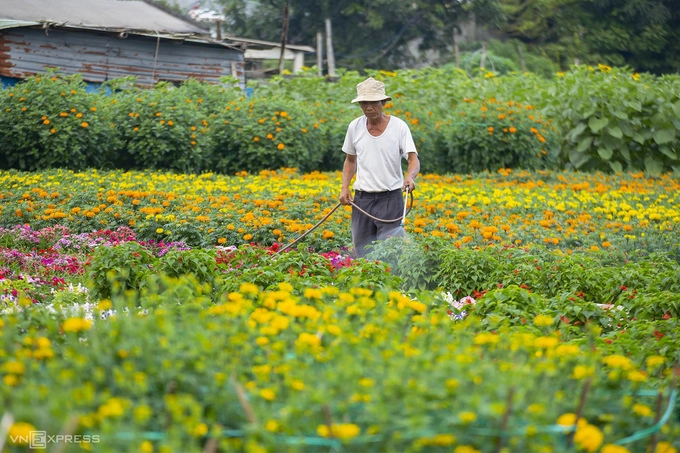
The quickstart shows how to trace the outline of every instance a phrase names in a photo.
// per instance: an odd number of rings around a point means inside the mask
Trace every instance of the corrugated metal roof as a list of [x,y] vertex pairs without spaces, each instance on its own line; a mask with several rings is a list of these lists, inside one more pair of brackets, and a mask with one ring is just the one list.
[[5,29],[17,28],[29,26],[40,25],[36,22],[32,22],[12,20],[0,19],[0,30]]
[[243,52],[196,40],[161,40],[133,34],[123,40],[115,34],[90,30],[77,32],[62,28],[51,30],[47,36],[42,29],[31,27],[23,27],[0,32],[0,75],[17,78],[23,78],[44,72],[46,68],[58,67],[63,74],[81,74],[84,80],[91,82],[100,82],[128,75],[136,76],[140,85],[151,86],[159,80],[182,81],[191,78],[218,83],[221,76],[231,75],[245,82],[243,70]]
[[[236,43],[243,43],[248,45],[248,47],[255,49],[265,49],[275,47],[281,47],[281,43],[245,38],[229,36],[225,36],[225,39],[232,41]],[[309,52],[313,52],[317,51],[313,47],[304,45],[296,45],[286,44],[285,48],[296,51]]]
[[204,34],[209,33],[206,29],[188,20],[184,20],[143,1],[89,0],[1,0],[0,19],[29,22],[47,22],[61,25],[87,28],[121,30],[151,31],[172,34]]

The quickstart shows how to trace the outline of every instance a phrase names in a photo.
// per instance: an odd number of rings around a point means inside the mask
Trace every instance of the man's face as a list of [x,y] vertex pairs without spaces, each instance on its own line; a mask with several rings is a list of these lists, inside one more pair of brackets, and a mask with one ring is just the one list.
[[359,104],[365,116],[369,118],[376,118],[382,116],[383,105],[384,107],[383,101],[360,101]]

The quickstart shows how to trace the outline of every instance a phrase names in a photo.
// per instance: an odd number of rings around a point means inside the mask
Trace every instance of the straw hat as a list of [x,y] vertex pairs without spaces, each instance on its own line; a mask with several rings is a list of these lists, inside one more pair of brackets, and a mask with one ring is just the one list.
[[385,94],[385,84],[371,77],[357,85],[357,97],[351,101],[353,103],[365,101],[378,101],[389,100],[393,99]]

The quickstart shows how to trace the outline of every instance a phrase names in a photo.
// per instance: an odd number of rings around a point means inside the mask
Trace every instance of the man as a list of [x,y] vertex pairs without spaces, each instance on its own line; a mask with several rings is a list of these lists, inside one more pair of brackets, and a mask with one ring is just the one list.
[[[346,153],[343,169],[340,203],[347,206],[352,202],[372,216],[382,220],[402,219],[404,208],[403,191],[413,191],[415,187],[415,180],[420,168],[418,154],[408,125],[401,119],[383,113],[384,105],[392,99],[385,94],[385,85],[371,77],[357,85],[357,96],[351,103],[359,103],[364,115],[352,121],[349,125],[342,150]],[[358,257],[366,256],[365,246],[376,240],[381,240],[391,236],[403,236],[404,232],[398,221],[389,223],[375,220],[356,209],[352,210],[352,233],[355,250]],[[408,169],[405,179],[401,165],[402,157],[408,161]],[[354,185],[355,195],[353,199],[350,190],[350,182],[356,173],[356,180]]]

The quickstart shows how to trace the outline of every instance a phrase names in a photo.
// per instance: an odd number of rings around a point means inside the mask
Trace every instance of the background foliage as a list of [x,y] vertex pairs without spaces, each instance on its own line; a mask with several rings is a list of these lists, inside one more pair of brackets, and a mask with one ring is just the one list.
[[[113,94],[86,93],[79,78],[61,79],[52,74],[32,78],[0,92],[0,132],[7,138],[0,144],[1,168],[37,169],[64,166],[75,169],[94,167],[133,169],[153,168],[192,172],[215,170],[226,173],[295,167],[305,171],[341,169],[343,160],[341,148],[348,123],[362,112],[350,102],[363,75],[348,70],[333,84],[309,71],[295,78],[277,77],[267,82],[250,82],[252,94],[248,97],[225,78],[224,87],[188,81],[178,88],[162,83],[152,90],[137,90],[127,81],[112,84]],[[666,172],[679,170],[680,110],[680,76],[656,76],[600,65],[576,67],[549,80],[532,73],[510,72],[504,75],[484,70],[469,74],[462,70],[447,68],[400,71],[366,71],[370,75],[384,81],[393,100],[385,106],[385,112],[403,119],[410,125],[421,159],[423,173],[494,171],[503,166],[524,169],[573,168],[581,170]]]

